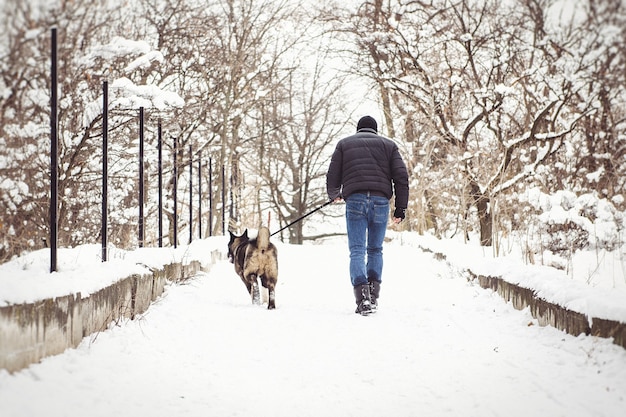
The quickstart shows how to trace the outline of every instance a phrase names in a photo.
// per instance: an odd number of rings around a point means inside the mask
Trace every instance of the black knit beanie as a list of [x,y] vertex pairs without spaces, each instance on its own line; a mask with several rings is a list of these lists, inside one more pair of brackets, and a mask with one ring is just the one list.
[[357,126],[357,132],[365,128],[373,129],[376,133],[377,131],[377,123],[375,119],[373,117],[369,116],[364,116],[358,121]]

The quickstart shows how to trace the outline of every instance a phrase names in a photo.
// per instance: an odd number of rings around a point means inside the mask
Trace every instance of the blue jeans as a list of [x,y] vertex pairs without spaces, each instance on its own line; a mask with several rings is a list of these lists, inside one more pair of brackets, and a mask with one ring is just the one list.
[[[385,236],[389,213],[389,201],[384,197],[356,193],[349,196],[346,200],[346,220],[350,258],[350,277],[353,286],[367,284],[369,279],[381,282],[383,265],[382,246]],[[367,252],[367,260],[364,258]]]

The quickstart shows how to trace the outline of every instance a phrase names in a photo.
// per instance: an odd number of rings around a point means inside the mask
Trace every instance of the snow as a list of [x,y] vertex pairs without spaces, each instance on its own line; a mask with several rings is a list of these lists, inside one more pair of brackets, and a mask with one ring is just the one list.
[[[114,78],[110,85],[113,95],[110,99],[109,108],[129,108],[138,109],[142,107],[164,110],[170,107],[179,107],[184,105],[184,99],[177,93],[163,89],[159,86],[151,84],[145,85],[136,85],[130,78],[133,72],[149,68],[156,63],[161,64],[165,61],[161,51],[153,50],[146,41],[137,41],[115,36],[110,43],[91,48],[81,61],[87,66],[94,66],[98,59],[108,61],[118,59],[131,60],[125,66],[123,72],[127,77]],[[83,126],[89,126],[103,111],[102,96],[98,96],[97,100],[86,103],[84,107]]]
[[[29,253],[4,264],[0,265],[0,306],[12,304],[30,303],[47,298],[63,296],[80,292],[84,297],[133,274],[141,274],[150,273],[150,269],[161,268],[167,264],[178,262],[188,263],[191,259],[209,263],[211,257],[205,258],[205,253],[210,254],[210,241],[200,241],[188,247],[184,246],[177,248],[142,248],[132,251],[126,251],[112,247],[108,249],[107,262],[101,262],[102,250],[100,244],[82,245],[72,249],[58,248],[58,263],[56,272],[50,273],[49,249],[43,249]],[[193,249],[201,247],[202,254],[194,254]]]
[[92,49],[86,59],[93,60],[96,58],[101,58],[105,60],[112,60],[130,55],[136,55],[147,54],[151,52],[151,46],[144,40],[136,41],[117,36],[114,36],[109,44],[103,45],[99,45],[96,47],[90,49]]
[[[291,245],[278,243],[280,269],[276,311],[252,305],[243,285],[226,259],[184,284],[172,284],[140,319],[112,323],[108,331],[86,337],[79,346],[12,375],[0,370],[0,401],[3,416],[129,415],[304,416],[336,415],[347,416],[529,416],[538,415],[597,416],[621,416],[626,406],[626,350],[605,339],[582,335],[574,337],[552,328],[538,326],[528,310],[517,311],[494,293],[465,278],[461,266],[483,267],[486,272],[539,281],[533,271],[506,258],[494,259],[470,245],[456,246],[454,242],[390,230],[384,252],[385,265],[379,312],[366,318],[356,314],[348,272],[348,252],[344,237],[318,245]],[[46,251],[35,252],[0,266],[0,295],[14,302],[74,289],[88,292],[130,272],[163,265],[172,261],[209,260],[211,251],[225,251],[226,237],[212,237],[177,248],[148,248],[131,251],[114,250],[106,263],[99,262],[99,246],[88,245],[59,252],[60,271],[49,275]],[[570,279],[560,279],[548,295],[568,297]],[[558,271],[543,267],[541,278],[556,284]],[[448,259],[443,263],[417,246],[443,251]]]
[[[447,261],[459,271],[468,269],[478,275],[501,277],[507,282],[534,290],[538,297],[571,310],[593,317],[617,321],[626,323],[626,277],[624,249],[612,251],[582,251],[572,256],[570,272],[543,265],[529,265],[523,262],[520,254],[513,252],[506,256],[494,256],[491,248],[486,248],[453,240],[440,240],[430,236],[421,236],[408,234],[402,238],[406,244],[417,246],[445,255]],[[547,252],[545,261],[551,260]]]
[[143,69],[148,68],[152,65],[153,61],[156,61],[160,63],[164,62],[164,57],[160,51],[151,51],[140,57],[134,60],[129,64],[128,64],[124,70],[126,73],[130,73],[134,71],[139,68]]
[[122,94],[128,94],[128,97],[118,97],[116,101],[123,107],[137,108],[142,106],[150,108],[153,107],[162,110],[170,106],[182,106],[185,102],[177,93],[165,91],[154,85],[137,85],[127,78],[120,78],[113,81],[111,85],[111,89],[121,91]]

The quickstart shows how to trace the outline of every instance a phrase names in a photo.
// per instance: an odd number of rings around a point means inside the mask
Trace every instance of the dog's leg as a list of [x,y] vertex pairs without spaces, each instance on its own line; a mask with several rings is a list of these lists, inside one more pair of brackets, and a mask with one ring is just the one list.
[[260,299],[260,294],[259,287],[258,283],[253,283],[252,288],[253,288],[252,299],[252,303],[256,305],[260,305],[261,304]]
[[268,304],[268,309],[275,309],[275,292],[274,285],[270,285],[268,288],[269,297]]
[[248,278],[248,282],[249,282],[251,286],[251,290],[250,292],[252,300],[252,303],[256,305],[260,305],[260,295],[259,286],[258,282],[257,277],[255,274],[251,274]]
[[261,303],[264,304],[268,304],[269,302],[269,293],[268,289],[267,282],[265,275],[260,275],[261,287],[263,288],[260,288],[261,294]]
[[275,293],[274,289],[275,289],[276,280],[269,278],[265,275],[260,275],[262,285],[267,292],[267,294],[264,290],[264,298],[268,297],[263,301],[268,303],[268,309],[275,309]]
[[246,287],[249,294],[252,295],[252,283],[243,276],[242,275],[242,280]]
[[272,279],[267,279],[267,277],[263,276],[262,282],[264,287],[267,291],[267,299],[268,309],[275,309],[275,281],[271,280]]

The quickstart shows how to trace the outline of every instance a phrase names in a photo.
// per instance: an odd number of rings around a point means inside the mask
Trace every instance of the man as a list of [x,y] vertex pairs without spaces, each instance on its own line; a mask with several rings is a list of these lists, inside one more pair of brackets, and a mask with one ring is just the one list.
[[389,214],[389,201],[395,193],[395,210],[393,214],[393,222],[397,224],[405,218],[409,191],[407,169],[394,142],[377,134],[377,124],[375,119],[369,116],[364,116],[357,123],[357,133],[339,141],[332,156],[326,178],[328,195],[331,201],[338,202],[344,199],[346,203],[346,220],[350,258],[350,276],[357,304],[356,313],[367,315],[376,310],[380,293],[383,263],[382,250]]

